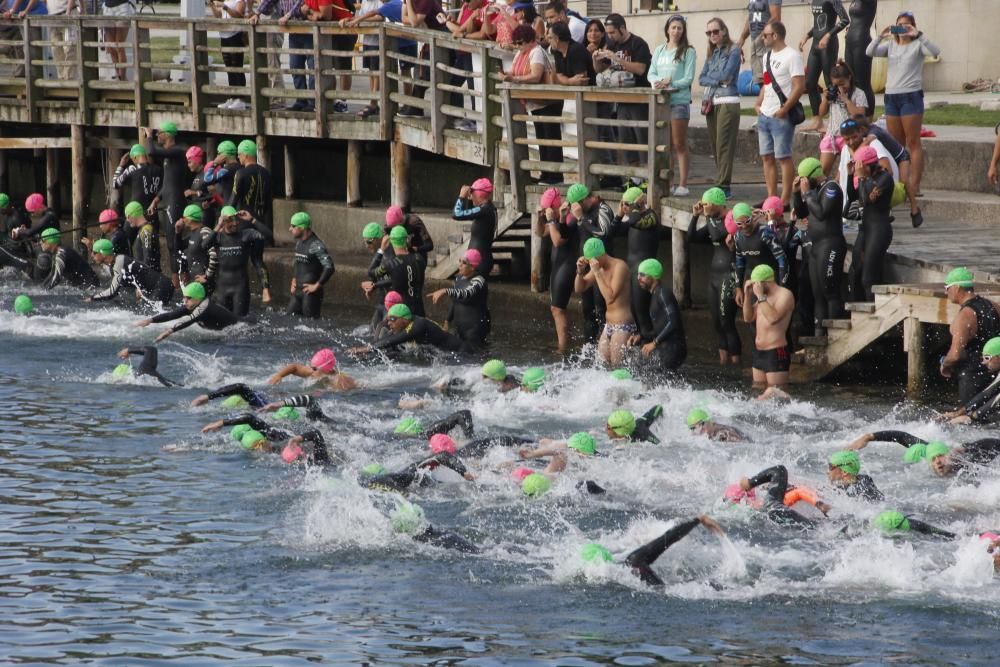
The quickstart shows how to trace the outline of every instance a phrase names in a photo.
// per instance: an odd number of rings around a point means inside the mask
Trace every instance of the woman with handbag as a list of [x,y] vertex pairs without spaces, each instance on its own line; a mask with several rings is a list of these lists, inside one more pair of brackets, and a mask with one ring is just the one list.
[[740,102],[737,85],[741,59],[740,49],[734,45],[725,22],[720,18],[713,18],[707,22],[706,33],[709,42],[706,60],[699,78],[699,83],[704,90],[700,111],[706,118],[710,143],[717,168],[715,185],[724,191],[727,200],[733,197],[731,188],[733,165],[735,159],[740,117]]
[[694,48],[689,45],[686,21],[681,15],[674,15],[669,17],[664,29],[666,43],[658,46],[653,54],[647,79],[655,89],[673,89],[669,100],[671,121],[672,155],[677,165],[677,186],[670,191],[673,196],[689,196],[687,182],[689,170],[689,156],[687,144],[687,133],[690,120],[691,86],[694,78],[696,55]]

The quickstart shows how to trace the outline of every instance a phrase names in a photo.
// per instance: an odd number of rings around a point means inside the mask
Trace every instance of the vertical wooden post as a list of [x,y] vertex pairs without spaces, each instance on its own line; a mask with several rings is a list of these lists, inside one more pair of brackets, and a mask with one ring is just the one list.
[[271,162],[270,161],[269,148],[266,136],[264,135],[258,135],[255,142],[257,146],[257,162],[266,168],[270,169]]
[[85,27],[81,19],[77,18],[75,28],[77,32],[77,41],[75,49],[78,69],[80,87],[79,92],[79,113],[80,123],[86,125],[91,123],[93,115],[91,105],[95,98],[94,92],[88,84],[91,78],[99,78],[100,69],[85,67],[84,62],[98,62],[98,48],[91,46],[85,46],[85,44],[93,44],[99,41],[99,30],[95,27]]
[[503,114],[507,140],[509,169],[511,189],[511,205],[514,211],[527,212],[526,193],[526,182],[528,174],[521,167],[521,161],[528,158],[528,145],[520,144],[515,140],[527,137],[526,122],[515,122],[513,118],[513,106],[515,102],[509,88],[504,88],[502,93],[503,99]]
[[296,177],[293,152],[290,143],[286,142],[283,144],[284,166],[285,197],[291,199],[296,197]]
[[[33,62],[42,58],[42,48],[33,46],[33,42],[41,40],[41,28],[32,24],[32,18],[28,17],[22,20],[22,24],[25,82],[25,102],[28,112],[28,122],[38,122],[38,102],[42,97],[42,93],[36,82],[43,77],[43,71],[41,66],[32,64]],[[35,54],[36,47],[38,52],[36,59]]]
[[190,86],[191,105],[193,125],[191,129],[198,131],[203,129],[202,107],[203,103],[202,89],[209,83],[209,72],[202,70],[199,66],[203,60],[207,62],[206,53],[198,48],[207,46],[207,31],[198,28],[196,21],[190,21],[187,26],[187,41],[189,70],[188,74]]
[[323,73],[334,67],[335,57],[323,54],[334,48],[333,35],[320,31],[319,25],[313,25],[314,90],[314,110],[316,127],[315,136],[319,138],[328,136],[327,120],[330,104],[325,94],[327,90],[336,88],[338,77]]
[[409,146],[394,140],[390,145],[391,159],[391,202],[406,211],[410,209],[410,185],[409,178],[411,154]]
[[379,74],[380,96],[379,111],[380,139],[392,141],[393,119],[397,110],[397,104],[391,100],[390,94],[394,91],[401,91],[402,87],[397,80],[392,79],[389,75],[399,75],[399,62],[395,57],[389,58],[388,53],[389,49],[398,52],[398,40],[394,37],[386,36],[386,25],[382,22],[379,26]]
[[262,92],[268,85],[268,75],[262,71],[267,67],[267,54],[260,50],[267,47],[267,39],[268,33],[261,31],[255,26],[249,28],[247,32],[248,40],[249,65],[248,80],[250,91],[250,99],[252,124],[251,131],[255,134],[261,134],[264,130],[263,113],[270,108],[270,98],[264,96]]
[[133,72],[135,116],[136,127],[149,127],[149,121],[148,108],[152,102],[152,93],[145,88],[144,84],[146,80],[152,78],[152,70],[142,67],[142,63],[151,62],[152,58],[150,49],[140,45],[150,43],[149,28],[141,27],[139,22],[135,20],[132,24]]
[[443,115],[440,108],[444,99],[444,93],[438,88],[439,83],[443,83],[446,79],[443,71],[438,69],[437,63],[448,63],[448,50],[440,47],[437,38],[431,37],[429,41],[429,63],[430,73],[429,77],[430,99],[430,120],[432,140],[432,150],[436,153],[442,153],[444,149],[443,143],[444,139],[443,131],[448,118]]
[[599,137],[597,126],[589,125],[585,122],[587,118],[598,118],[597,107],[595,102],[585,100],[583,91],[577,91],[575,95],[575,102],[577,118],[576,128],[577,134],[577,152],[578,156],[577,181],[585,185],[592,191],[598,183],[590,174],[590,166],[593,162],[593,155],[586,145],[588,141],[596,141]]
[[550,246],[546,241],[546,238],[542,237],[535,233],[536,213],[532,213],[531,224],[531,244],[530,248],[531,256],[530,279],[531,283],[530,287],[532,292],[544,292],[547,287],[544,281],[545,256]]
[[58,213],[60,210],[59,201],[58,172],[58,149],[46,148],[45,153],[46,181],[46,200],[49,206]]
[[353,207],[362,206],[361,181],[362,161],[363,157],[362,144],[360,140],[349,140],[347,143],[347,158],[346,173],[347,177],[346,198],[348,206]]
[[689,262],[687,253],[686,232],[675,227],[671,229],[671,252],[672,274],[672,285],[675,296],[682,307],[690,307],[690,295],[688,291],[688,284]]
[[[652,120],[650,124],[649,137],[648,161],[649,175],[648,198],[651,205],[659,205],[660,197],[665,196],[669,193],[670,180],[669,175],[671,160],[671,123],[669,98],[668,94],[661,92],[649,96],[649,113]],[[666,174],[668,178],[661,178],[661,174]]]
[[82,229],[85,224],[87,186],[86,151],[83,125],[75,124],[71,126],[72,187],[72,225],[75,229],[72,239],[74,247],[80,247],[82,235]]
[[[121,206],[121,191],[115,188],[109,182],[103,184],[106,189],[106,200],[108,208],[118,210]],[[109,147],[107,153],[107,174],[113,174],[120,162],[124,151],[116,147]],[[116,142],[122,138],[122,130],[118,127],[109,127],[109,142]]]
[[923,324],[918,318],[910,317],[904,319],[904,348],[907,353],[908,372],[907,377],[907,397],[912,398],[919,398],[923,392],[926,376],[926,361],[923,348]]
[[[8,192],[9,178],[7,163],[7,151],[3,150],[0,150],[0,192]],[[0,130],[0,137],[4,136],[2,130]]]
[[501,105],[494,99],[497,94],[496,84],[497,82],[496,61],[491,58],[491,51],[487,45],[480,48],[480,55],[483,71],[481,75],[483,79],[482,88],[481,108],[483,115],[482,125],[480,129],[484,147],[484,155],[495,159],[494,147],[498,145],[501,138],[502,129],[493,123],[493,118],[502,114]]

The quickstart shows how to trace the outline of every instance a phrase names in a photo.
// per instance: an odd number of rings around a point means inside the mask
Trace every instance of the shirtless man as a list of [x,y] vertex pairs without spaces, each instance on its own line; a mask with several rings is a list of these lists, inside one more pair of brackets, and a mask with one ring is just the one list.
[[598,343],[598,356],[614,369],[621,365],[625,349],[631,336],[638,332],[631,310],[630,277],[627,262],[608,256],[603,242],[595,237],[586,241],[583,248],[583,256],[576,261],[577,274],[574,281],[574,290],[581,294],[596,284],[607,305],[605,326]]
[[754,298],[745,299],[743,305],[744,321],[756,324],[752,369],[753,375],[753,388],[766,388],[760,399],[787,396],[781,388],[789,382],[790,354],[786,334],[794,308],[794,298],[791,291],[776,284],[774,269],[765,263],[754,268],[749,281],[744,286],[744,293],[752,292]]

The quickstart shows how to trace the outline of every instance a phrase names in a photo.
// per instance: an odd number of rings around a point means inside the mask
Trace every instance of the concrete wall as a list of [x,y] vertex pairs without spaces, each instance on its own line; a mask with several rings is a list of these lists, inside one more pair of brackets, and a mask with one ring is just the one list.
[[[879,4],[873,35],[881,31],[884,26],[894,22],[900,11],[914,12],[919,28],[942,49],[941,62],[926,65],[924,75],[925,89],[929,91],[960,91],[962,84],[980,77],[996,80],[1000,75],[1000,63],[988,45],[992,43],[1000,26],[1000,2],[993,0],[882,0]],[[698,51],[698,73],[703,63],[707,42],[704,36],[704,26],[711,17],[720,16],[737,39],[746,19],[746,0],[680,0],[678,4],[689,24],[690,41]],[[629,29],[646,39],[652,48],[663,41],[663,28],[669,13],[658,12],[629,14],[629,6],[638,6],[638,0],[614,0],[615,11],[625,14]],[[788,30],[788,43],[794,46],[807,33],[811,23],[808,3],[803,0],[785,0],[781,18]]]

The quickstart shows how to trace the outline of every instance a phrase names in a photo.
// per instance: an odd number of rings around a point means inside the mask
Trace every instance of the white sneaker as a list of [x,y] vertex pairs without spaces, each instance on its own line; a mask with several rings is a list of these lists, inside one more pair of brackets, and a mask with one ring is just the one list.
[[468,119],[463,119],[455,122],[455,129],[466,132],[477,132],[477,126],[476,122]]
[[224,102],[217,105],[217,108],[222,109],[229,109],[234,100],[233,98],[229,98]]
[[671,192],[672,196],[683,197],[687,196],[691,193],[687,187],[677,186],[672,188]]
[[245,110],[249,107],[242,99],[238,99],[238,98],[233,100],[231,104],[227,108],[231,110]]

